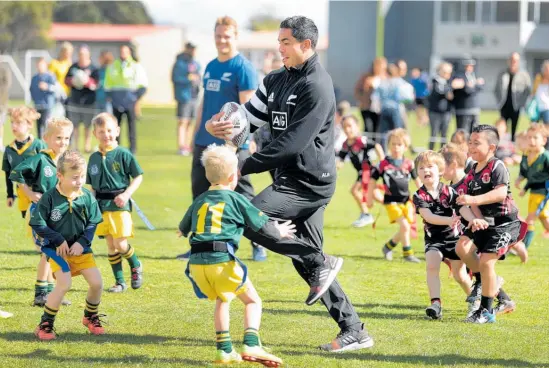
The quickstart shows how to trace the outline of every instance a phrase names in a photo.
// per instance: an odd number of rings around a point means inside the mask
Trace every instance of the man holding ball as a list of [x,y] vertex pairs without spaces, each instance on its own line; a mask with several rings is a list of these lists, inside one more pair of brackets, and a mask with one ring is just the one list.
[[[318,30],[313,21],[305,17],[297,16],[285,19],[280,25],[279,40],[279,50],[285,67],[272,72],[264,78],[251,100],[243,105],[252,132],[265,124],[269,124],[272,137],[271,143],[252,155],[241,164],[240,175],[265,172],[276,168],[275,181],[253,199],[252,203],[270,217],[291,220],[296,226],[295,238],[276,241],[245,230],[244,236],[270,250],[290,257],[298,273],[310,286],[310,292],[305,304],[312,305],[320,298],[342,331],[331,343],[320,346],[323,350],[337,352],[373,347],[373,340],[368,334],[350,301],[335,278],[342,264],[342,259],[323,254],[323,222],[325,209],[335,191],[336,173],[334,154],[334,126],[335,100],[333,84],[330,76],[320,64],[315,49],[318,38]],[[206,124],[206,130],[215,137],[225,139],[230,137],[233,127],[231,121],[217,121],[225,114],[217,113]]]

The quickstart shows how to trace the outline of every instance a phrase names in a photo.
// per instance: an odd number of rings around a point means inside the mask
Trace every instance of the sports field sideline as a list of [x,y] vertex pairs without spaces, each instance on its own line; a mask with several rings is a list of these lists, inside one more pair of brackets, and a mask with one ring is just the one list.
[[[239,254],[249,267],[250,275],[263,300],[264,314],[261,335],[263,342],[290,367],[420,367],[443,366],[470,367],[549,367],[549,347],[547,311],[547,291],[549,287],[549,241],[542,239],[540,230],[530,249],[530,261],[524,266],[513,256],[498,266],[497,270],[506,280],[505,289],[517,304],[517,310],[512,314],[499,317],[497,324],[475,325],[462,323],[467,311],[463,293],[442,268],[444,315],[443,321],[427,321],[424,310],[429,301],[425,279],[425,264],[414,265],[401,261],[399,247],[392,264],[382,260],[380,248],[396,229],[388,224],[385,212],[374,206],[373,215],[381,214],[375,232],[370,228],[354,229],[349,226],[359,212],[348,191],[357,176],[350,164],[340,172],[337,192],[327,210],[325,222],[325,248],[328,253],[344,257],[345,261],[339,280],[358,310],[375,342],[373,349],[335,355],[321,352],[316,347],[333,339],[339,330],[320,304],[308,308],[304,303],[308,288],[296,273],[289,259],[270,253],[267,263],[251,262],[251,248],[247,239],[241,243]],[[15,315],[12,319],[0,320],[0,367],[73,367],[78,364],[101,366],[160,367],[208,366],[213,358],[215,332],[212,316],[214,304],[196,299],[184,272],[185,262],[175,260],[176,255],[188,249],[186,240],[176,238],[177,226],[191,200],[190,183],[190,158],[176,155],[174,109],[144,109],[144,117],[138,124],[138,159],[145,172],[143,184],[134,197],[158,230],[149,231],[134,213],[136,236],[131,243],[138,250],[144,265],[145,281],[143,288],[119,294],[103,293],[101,311],[109,316],[105,336],[90,336],[80,322],[85,299],[86,286],[82,278],[74,279],[73,290],[67,295],[74,305],[62,308],[56,326],[60,339],[50,343],[38,342],[32,333],[43,309],[31,306],[38,256],[29,240],[25,238],[20,213],[14,208],[0,207],[0,304]],[[93,247],[106,287],[113,282],[104,241],[96,239]],[[242,334],[242,305],[233,303],[231,334],[238,350]],[[419,128],[412,122],[410,129],[414,146],[426,145],[429,128]],[[257,190],[268,184],[269,176],[265,174],[251,178]],[[422,259],[422,225],[419,225],[420,238],[413,241],[413,247]],[[488,112],[482,115],[481,122],[494,123],[497,114]],[[522,212],[526,207],[526,199],[514,196]],[[518,167],[511,167],[511,180],[517,177]],[[0,193],[6,193],[3,179],[0,183]],[[6,125],[6,141],[12,138]]]

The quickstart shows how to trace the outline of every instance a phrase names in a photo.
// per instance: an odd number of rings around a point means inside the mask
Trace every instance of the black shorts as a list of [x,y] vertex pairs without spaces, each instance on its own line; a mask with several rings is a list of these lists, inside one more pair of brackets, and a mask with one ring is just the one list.
[[479,253],[488,253],[497,254],[501,256],[505,254],[511,246],[523,239],[526,231],[526,224],[518,219],[514,221],[497,226],[491,226],[484,230],[480,230],[476,232],[472,233],[472,239]]
[[460,259],[455,250],[456,245],[457,241],[456,242],[446,243],[425,243],[425,254],[429,251],[437,251],[441,253],[443,257],[450,260],[460,260]]
[[425,106],[426,104],[426,98],[416,98],[415,101],[416,106]]
[[178,102],[177,106],[177,110],[176,114],[177,118],[182,119],[194,119],[196,116],[197,100],[193,99],[186,102]]

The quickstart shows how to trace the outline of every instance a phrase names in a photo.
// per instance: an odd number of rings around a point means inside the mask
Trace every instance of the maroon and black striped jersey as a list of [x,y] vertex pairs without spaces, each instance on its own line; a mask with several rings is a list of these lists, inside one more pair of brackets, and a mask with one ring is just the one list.
[[344,161],[348,156],[353,166],[357,171],[357,172],[361,172],[365,167],[368,168],[372,166],[368,155],[369,151],[375,148],[375,144],[368,141],[367,137],[361,136],[356,138],[354,142],[351,144],[346,140],[343,144],[341,149],[338,154],[339,158]]
[[459,195],[467,194],[474,196],[485,194],[493,190],[500,185],[506,185],[507,189],[507,196],[503,201],[479,206],[480,211],[488,223],[493,226],[516,220],[518,217],[518,209],[511,195],[509,177],[509,172],[502,161],[494,157],[488,161],[486,166],[477,172],[478,163],[474,163],[473,167],[466,176],[459,184],[456,189]]
[[385,192],[384,199],[385,204],[396,202],[397,203],[405,203],[410,200],[409,183],[411,179],[415,179],[417,176],[414,169],[414,165],[412,161],[406,158],[399,160],[387,157],[380,162],[378,166],[372,167],[371,176],[375,181],[382,177]]

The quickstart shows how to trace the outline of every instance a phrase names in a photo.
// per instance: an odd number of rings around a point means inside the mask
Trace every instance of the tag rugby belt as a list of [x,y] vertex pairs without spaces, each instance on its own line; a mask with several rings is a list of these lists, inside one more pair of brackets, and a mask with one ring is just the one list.
[[125,189],[118,189],[120,190],[115,190],[107,192],[96,192],[95,195],[96,199],[107,200],[112,200],[116,198],[116,196],[117,196],[125,191]]
[[227,242],[214,241],[212,242],[200,242],[191,244],[191,254],[203,253],[214,252],[222,252],[229,253]]

